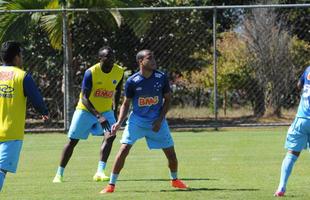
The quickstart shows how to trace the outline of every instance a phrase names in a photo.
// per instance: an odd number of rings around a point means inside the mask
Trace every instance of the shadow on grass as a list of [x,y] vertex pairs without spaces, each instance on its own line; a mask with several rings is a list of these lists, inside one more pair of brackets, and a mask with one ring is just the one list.
[[[117,180],[121,182],[121,181],[125,181],[123,182],[128,181],[159,181],[157,182],[164,181],[170,181],[170,179],[119,179],[121,180]],[[220,179],[201,178],[181,178],[181,180],[188,181],[210,181],[208,180],[212,181],[216,181]]]
[[232,192],[237,191],[247,191],[251,192],[255,191],[259,191],[259,189],[249,188],[239,188],[235,189],[221,188],[191,188],[183,190],[177,189],[172,189],[166,190],[154,191],[140,190],[122,191],[123,192],[129,192],[142,193],[159,192],[187,192],[204,191],[228,191]]
[[184,192],[201,191],[259,191],[259,189],[247,188],[239,188],[235,189],[219,188],[190,188],[186,190],[183,190],[172,189],[168,190],[160,190],[160,192]]

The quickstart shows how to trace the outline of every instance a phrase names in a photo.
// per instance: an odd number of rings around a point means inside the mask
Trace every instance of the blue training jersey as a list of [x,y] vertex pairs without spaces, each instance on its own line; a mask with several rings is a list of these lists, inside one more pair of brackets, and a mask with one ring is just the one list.
[[309,65],[300,78],[300,81],[303,86],[302,91],[301,97],[296,117],[309,118],[310,120],[310,67]]
[[163,102],[163,95],[171,91],[168,79],[166,75],[162,72],[155,70],[149,78],[145,78],[138,72],[133,75],[129,77],[125,85],[125,96],[132,99],[133,110],[129,118],[129,122],[135,123],[139,125],[147,128],[152,126],[153,121],[159,117],[162,108]]

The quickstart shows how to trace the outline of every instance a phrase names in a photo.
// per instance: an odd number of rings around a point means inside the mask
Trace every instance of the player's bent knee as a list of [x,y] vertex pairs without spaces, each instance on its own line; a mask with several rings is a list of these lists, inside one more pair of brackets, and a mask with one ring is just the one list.
[[76,146],[79,140],[77,139],[71,139],[70,137],[70,140],[68,144],[69,146],[74,147]]
[[292,154],[298,157],[300,154],[301,153],[296,151],[290,150],[288,150],[288,153]]
[[111,136],[107,138],[106,141],[108,143],[113,143],[114,139],[115,141],[116,136]]

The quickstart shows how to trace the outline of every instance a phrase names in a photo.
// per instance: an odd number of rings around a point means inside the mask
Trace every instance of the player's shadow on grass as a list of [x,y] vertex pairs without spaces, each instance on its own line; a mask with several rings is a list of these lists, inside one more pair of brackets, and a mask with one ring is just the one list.
[[200,191],[259,191],[259,189],[247,188],[239,188],[235,189],[219,188],[188,188],[190,189],[182,190],[173,189],[167,190],[160,190],[160,192],[183,192]]
[[187,192],[204,191],[232,191],[230,192],[239,191],[249,191],[247,192],[259,191],[259,189],[247,188],[227,189],[229,188],[191,188],[183,190],[177,189],[171,189],[167,190],[153,191],[141,190],[123,191],[124,192],[130,192],[141,193],[158,192]]
[[[160,181],[158,182],[163,181],[169,181],[172,179],[122,179],[117,181]],[[202,178],[181,178],[181,180],[188,181],[211,181],[209,180],[213,181],[220,180],[218,179]]]

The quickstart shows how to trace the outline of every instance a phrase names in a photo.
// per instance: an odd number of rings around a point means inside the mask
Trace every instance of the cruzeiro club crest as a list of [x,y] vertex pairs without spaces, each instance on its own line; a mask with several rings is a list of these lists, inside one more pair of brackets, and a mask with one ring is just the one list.
[[113,80],[112,83],[115,85],[117,82],[117,80]]
[[14,88],[8,85],[4,84],[0,84],[0,97],[7,98],[12,98],[13,96],[13,94]]

